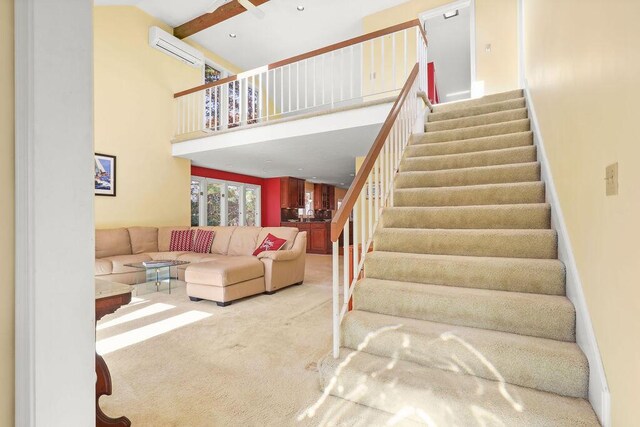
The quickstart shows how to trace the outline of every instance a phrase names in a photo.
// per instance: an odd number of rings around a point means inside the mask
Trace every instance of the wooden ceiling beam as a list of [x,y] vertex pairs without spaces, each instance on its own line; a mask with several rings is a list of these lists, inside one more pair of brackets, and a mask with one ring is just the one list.
[[[176,38],[183,39],[242,13],[247,11],[238,1],[232,1],[223,5],[211,13],[207,13],[198,17],[179,26],[175,27],[173,33]],[[249,0],[256,6],[262,5],[270,0]]]

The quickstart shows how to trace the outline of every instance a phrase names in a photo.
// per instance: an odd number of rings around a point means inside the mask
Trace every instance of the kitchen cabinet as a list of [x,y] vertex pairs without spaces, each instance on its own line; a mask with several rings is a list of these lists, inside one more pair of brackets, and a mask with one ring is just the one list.
[[331,185],[325,184],[314,184],[314,210],[335,210],[335,187]]
[[280,177],[280,187],[281,195],[280,193],[281,208],[290,209],[305,208],[305,181],[301,179],[290,177]]
[[312,221],[310,222],[282,222],[280,226],[287,227],[297,227],[301,231],[307,231],[307,253],[322,254],[332,254],[332,243],[330,240],[330,222],[318,221]]

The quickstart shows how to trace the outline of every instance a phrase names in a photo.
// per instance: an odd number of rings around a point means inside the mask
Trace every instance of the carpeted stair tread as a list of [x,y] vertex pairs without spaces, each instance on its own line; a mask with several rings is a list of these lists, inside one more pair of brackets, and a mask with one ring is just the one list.
[[396,414],[399,419],[406,417],[433,426],[525,426],[550,427],[599,426],[597,418],[586,399],[572,398],[523,387],[422,366],[408,361],[380,357],[366,352],[358,352],[342,348],[337,359],[327,356],[319,365],[322,388],[328,394]]
[[546,229],[550,228],[550,205],[545,203],[529,204],[495,205],[463,206],[413,207],[398,207],[384,208],[381,220],[381,226],[387,228],[422,228],[469,229]]
[[486,114],[503,111],[522,108],[526,107],[526,101],[524,97],[516,98],[473,106],[444,112],[430,112],[426,117],[428,123],[444,120],[448,120]]
[[465,326],[570,342],[575,342],[575,309],[566,296],[548,295],[437,285],[391,280],[372,279],[368,277],[357,282],[353,292],[353,309],[462,326]]
[[403,228],[379,228],[374,235],[374,251],[397,252],[415,254],[454,255],[472,257],[496,257],[542,259],[557,259],[557,234],[555,230],[535,229],[429,229]]
[[[526,146],[533,145],[533,133],[529,131],[527,132],[521,132],[462,140],[428,144],[411,144],[406,147],[405,152],[405,157],[433,156],[438,155],[457,154],[500,149]],[[413,134],[412,139],[419,139],[423,134]]]
[[509,204],[536,203],[545,203],[545,187],[542,181],[535,182],[488,184],[470,186],[448,187],[416,188],[400,189],[394,190],[394,206],[402,207],[421,206],[451,206]]
[[521,89],[515,90],[488,95],[478,98],[439,104],[434,105],[433,112],[436,113],[465,109],[476,106],[489,104],[514,99],[522,98],[525,95]]
[[514,164],[486,166],[428,171],[407,171],[398,173],[395,180],[395,188],[438,187],[447,187],[472,185],[540,181],[540,164],[536,162]]
[[427,122],[425,126],[425,131],[427,132],[447,130],[497,123],[523,119],[528,118],[528,113],[526,108],[519,108],[517,109],[507,110],[478,115],[447,120],[443,120],[432,122]]
[[537,158],[535,146],[525,146],[523,147],[518,147],[468,153],[431,156],[414,157],[404,158],[401,162],[399,168],[401,172],[408,171],[428,171],[477,167],[503,165],[510,164],[535,162]]
[[565,267],[558,259],[540,259],[470,256],[393,252],[375,250],[365,257],[365,277],[373,279],[388,280],[455,287],[550,295],[565,295]]
[[[487,330],[478,329],[386,315],[357,310],[347,313],[341,328],[342,346],[355,350],[366,343],[364,351],[377,356],[408,361],[424,366],[457,372],[496,381],[503,380],[508,383],[572,397],[586,398],[588,390],[589,368],[587,359],[577,345],[573,343]],[[375,337],[370,337],[371,331],[375,331]]]
[[525,132],[530,130],[530,119],[521,119],[507,122],[498,123],[455,129],[431,132],[427,132],[418,137],[411,140],[411,144],[428,144],[462,140],[483,137],[507,134],[519,132]]

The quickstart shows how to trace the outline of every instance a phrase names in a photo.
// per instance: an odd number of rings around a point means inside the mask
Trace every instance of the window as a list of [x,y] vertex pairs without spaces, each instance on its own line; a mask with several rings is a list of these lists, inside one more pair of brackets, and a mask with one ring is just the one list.
[[192,177],[191,184],[191,226],[261,226],[261,189],[260,185],[255,185],[197,177]]

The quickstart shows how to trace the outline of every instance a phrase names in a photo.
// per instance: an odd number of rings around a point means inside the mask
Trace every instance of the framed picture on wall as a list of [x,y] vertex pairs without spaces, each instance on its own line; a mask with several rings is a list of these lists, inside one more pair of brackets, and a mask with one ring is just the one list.
[[95,187],[94,194],[104,196],[116,196],[116,156],[95,153]]

